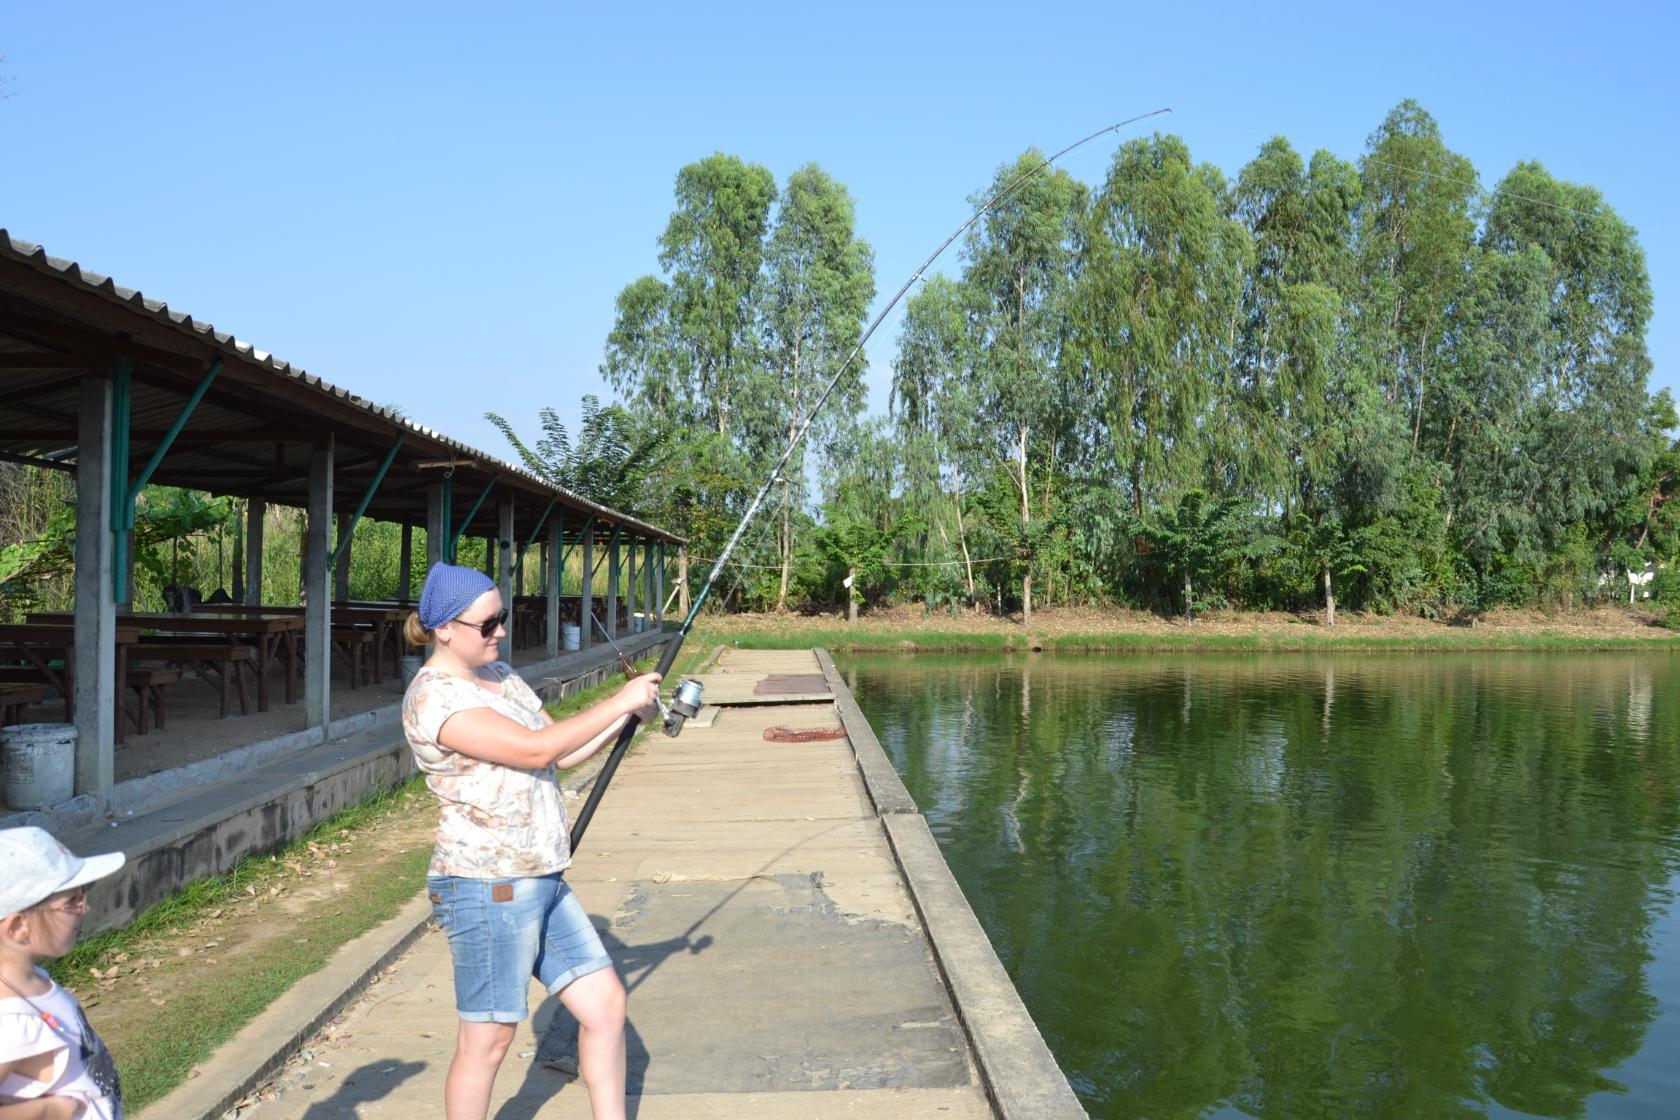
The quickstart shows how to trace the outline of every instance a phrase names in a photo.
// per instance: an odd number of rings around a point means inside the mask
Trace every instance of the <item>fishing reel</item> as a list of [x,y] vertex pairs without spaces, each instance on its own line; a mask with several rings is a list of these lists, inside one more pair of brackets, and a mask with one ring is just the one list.
[[670,703],[664,712],[663,730],[666,735],[673,738],[679,735],[686,720],[697,715],[702,705],[701,698],[703,687],[700,681],[690,678],[684,680],[678,687]]

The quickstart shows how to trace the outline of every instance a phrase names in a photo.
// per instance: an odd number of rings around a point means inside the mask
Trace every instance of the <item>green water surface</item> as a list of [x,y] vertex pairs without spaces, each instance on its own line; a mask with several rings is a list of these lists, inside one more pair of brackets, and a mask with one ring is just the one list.
[[1106,656],[852,654],[839,663],[1073,1087],[1093,1117],[1680,1117],[1680,657],[1670,655]]

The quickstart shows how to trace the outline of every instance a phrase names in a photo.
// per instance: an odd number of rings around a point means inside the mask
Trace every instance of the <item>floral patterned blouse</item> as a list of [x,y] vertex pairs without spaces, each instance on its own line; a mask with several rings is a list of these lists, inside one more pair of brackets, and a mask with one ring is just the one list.
[[438,733],[451,714],[484,706],[534,731],[550,723],[538,697],[506,662],[495,662],[488,668],[503,681],[500,696],[466,679],[423,666],[404,695],[402,718],[407,741],[441,808],[430,875],[475,878],[533,877],[561,871],[571,864],[565,809],[553,768],[521,769],[469,757],[439,744]]

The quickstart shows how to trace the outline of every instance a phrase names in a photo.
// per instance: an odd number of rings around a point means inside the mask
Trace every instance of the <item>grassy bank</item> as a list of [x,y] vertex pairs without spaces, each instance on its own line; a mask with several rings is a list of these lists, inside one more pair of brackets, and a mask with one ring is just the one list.
[[1062,636],[1018,636],[926,631],[854,633],[836,629],[797,631],[774,629],[765,632],[707,636],[735,648],[779,649],[791,646],[818,646],[841,652],[1019,652],[1110,653],[1193,652],[1394,652],[1417,651],[1468,652],[1529,652],[1680,651],[1680,634],[1667,640],[1605,636],[1444,634],[1383,637],[1354,634],[1252,635],[1204,634],[1188,631],[1182,635],[1077,634]]
[[1273,652],[1608,652],[1680,650],[1680,634],[1657,625],[1653,616],[1634,611],[1604,609],[1572,615],[1547,616],[1524,613],[1495,613],[1468,623],[1354,614],[1334,628],[1294,616],[1207,614],[1192,625],[1138,611],[1037,611],[1030,626],[1016,619],[969,615],[956,617],[901,608],[869,615],[852,624],[824,616],[764,615],[711,616],[696,626],[693,642],[757,649],[821,646],[837,651],[880,651],[1128,653],[1177,652],[1250,653]]
[[227,874],[201,880],[141,913],[129,926],[95,935],[51,967],[54,977],[77,994],[116,1058],[129,1109],[138,1110],[184,1081],[196,1065],[299,980],[321,968],[340,945],[394,916],[423,885],[430,846],[430,825],[417,824],[431,809],[431,797],[418,777],[331,818],[277,853],[243,859]]

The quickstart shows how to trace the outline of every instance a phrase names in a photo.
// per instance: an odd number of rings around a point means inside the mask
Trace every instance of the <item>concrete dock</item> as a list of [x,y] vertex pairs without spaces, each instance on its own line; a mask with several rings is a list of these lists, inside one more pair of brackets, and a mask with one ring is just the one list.
[[[629,1115],[644,1119],[754,1116],[825,1120],[830,1117],[1052,1118],[1084,1116],[947,869],[930,835],[828,658],[822,651],[726,651],[703,676],[710,708],[675,741],[655,732],[638,744],[620,770],[566,876],[598,927],[629,989]],[[403,915],[351,945],[214,1055],[195,1079],[144,1112],[146,1117],[300,1120],[438,1115],[456,1028],[448,946],[419,898]],[[493,1118],[589,1117],[583,1084],[561,1071],[575,1027],[533,984],[534,1018],[524,1023],[498,1079]],[[839,733],[840,737],[788,742],[765,737],[771,728]]]

